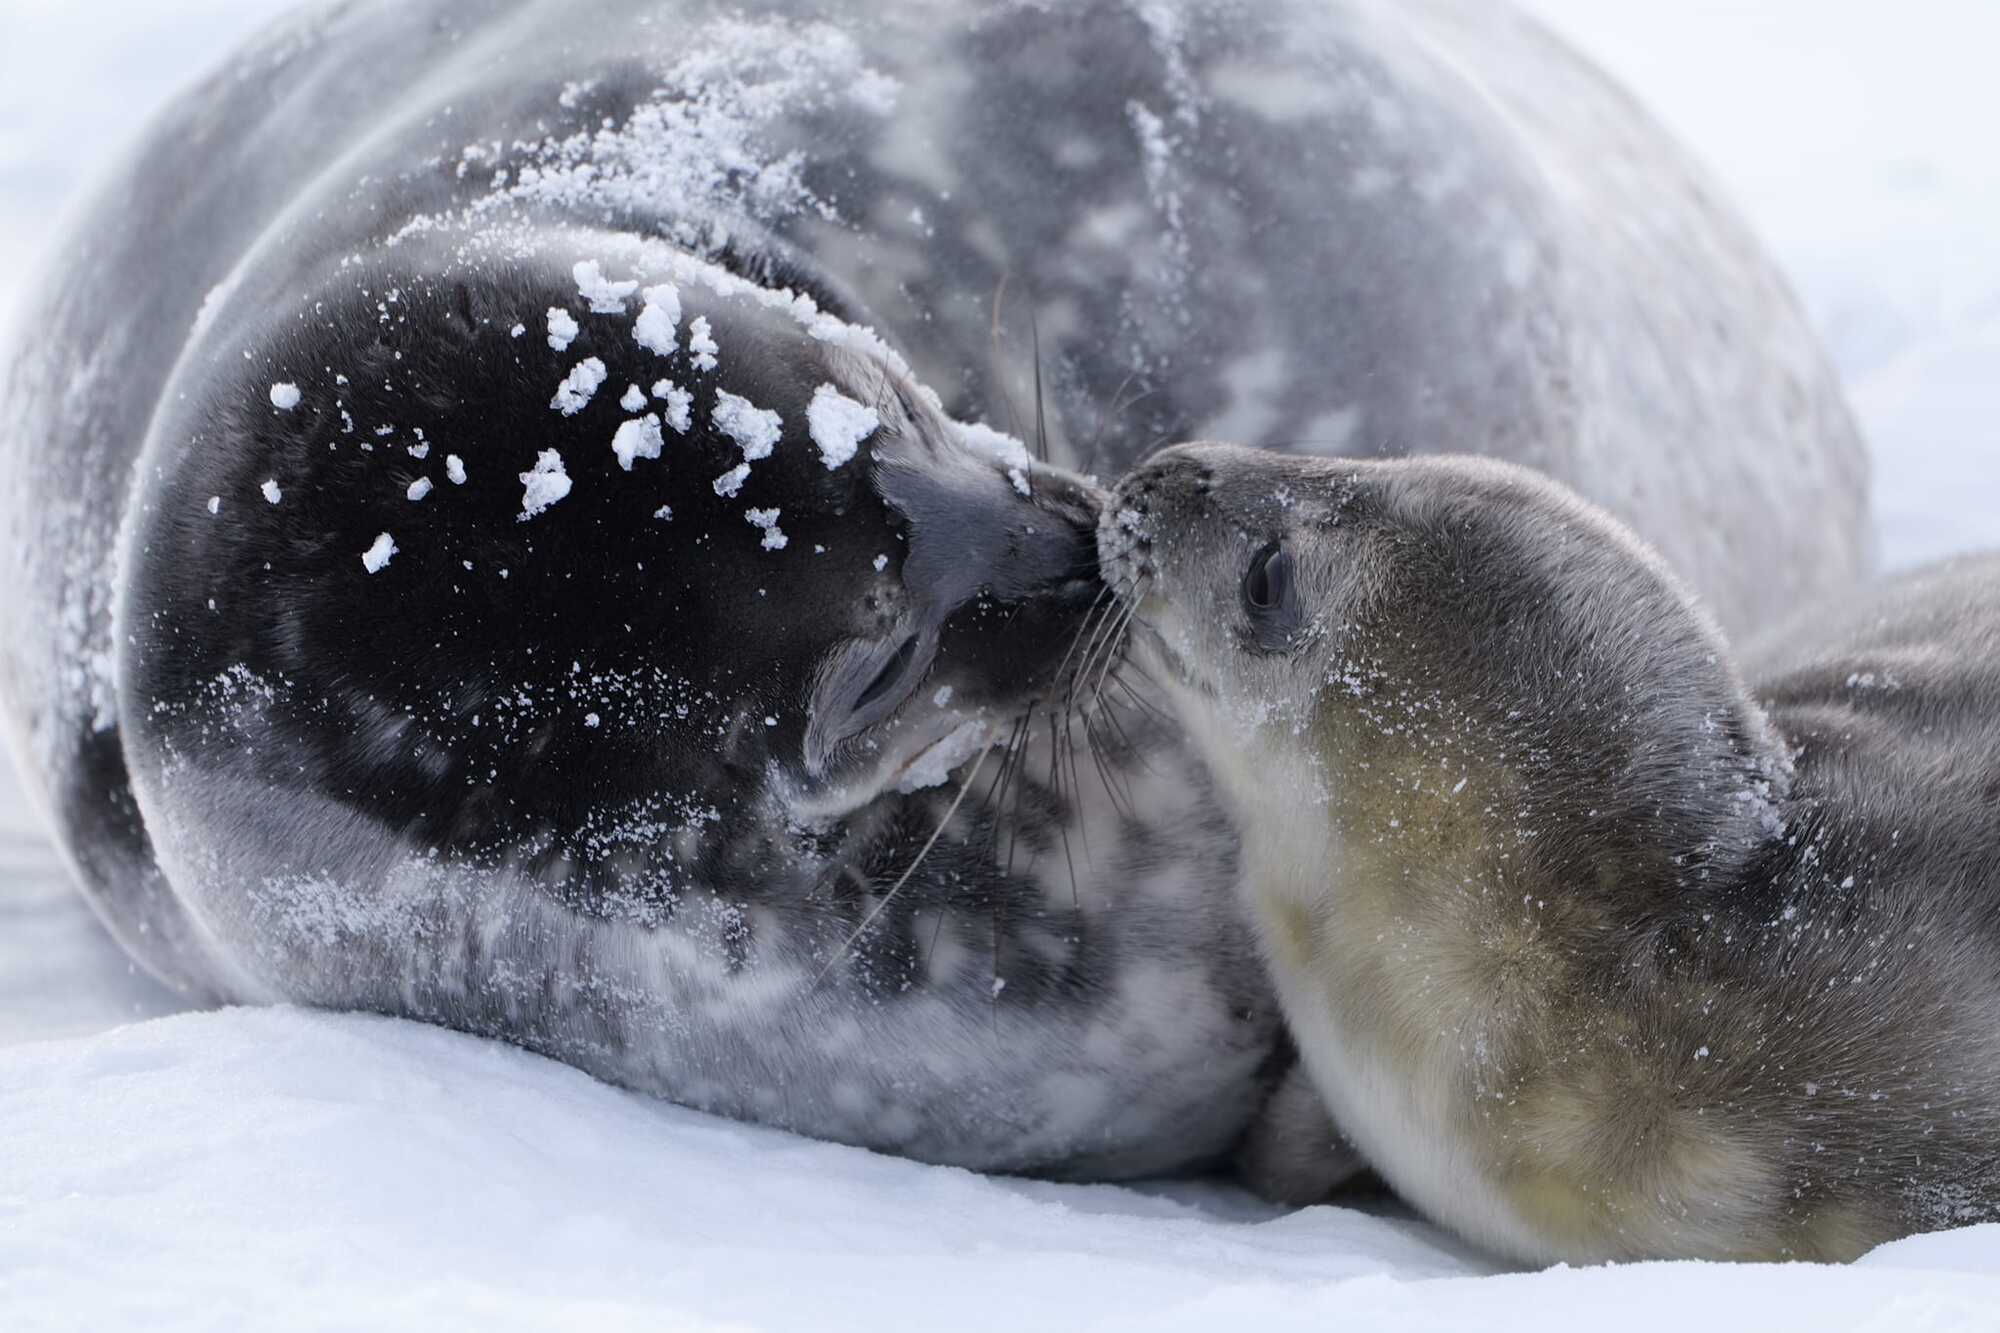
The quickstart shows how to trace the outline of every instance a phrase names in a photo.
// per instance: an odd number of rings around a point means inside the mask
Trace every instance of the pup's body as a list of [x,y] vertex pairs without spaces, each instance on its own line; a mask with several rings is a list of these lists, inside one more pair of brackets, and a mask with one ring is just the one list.
[[1171,451],[1125,480],[1100,539],[1109,570],[1130,582],[1184,681],[1183,708],[1244,824],[1249,905],[1304,1062],[1345,1130],[1406,1197],[1469,1237],[1522,1260],[1848,1258],[1904,1234],[2000,1215],[2000,639],[2000,560],[1971,561],[1908,578],[1780,638],[1751,690],[1720,635],[1653,555],[1614,521],[1532,472],[1475,460],[1319,462],[1204,446]]

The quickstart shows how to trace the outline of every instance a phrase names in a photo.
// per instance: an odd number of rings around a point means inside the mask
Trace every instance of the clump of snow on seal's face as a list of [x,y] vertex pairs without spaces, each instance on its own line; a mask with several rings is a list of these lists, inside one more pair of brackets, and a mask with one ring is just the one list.
[[272,404],[277,410],[288,412],[296,408],[302,399],[301,391],[296,384],[285,382],[271,384],[269,391],[269,397]]
[[547,310],[548,346],[557,351],[565,351],[580,332],[580,327],[575,319],[565,309],[553,307]]
[[426,498],[433,488],[433,484],[428,477],[419,477],[410,483],[406,492],[407,499],[413,502],[418,502]]
[[620,399],[620,407],[628,412],[639,412],[646,406],[647,400],[645,392],[638,385],[628,385],[627,389]]
[[706,317],[696,317],[690,326],[689,347],[695,369],[710,373],[717,368],[719,347],[712,335],[711,327]]
[[623,470],[631,472],[635,458],[658,459],[661,455],[664,442],[659,419],[656,415],[648,415],[623,422],[614,434],[612,447]]
[[579,362],[569,373],[557,390],[549,406],[567,416],[574,415],[585,407],[596,391],[608,379],[608,373],[602,361],[594,357]]
[[745,462],[761,460],[771,455],[782,434],[782,418],[774,411],[759,408],[743,397],[718,389],[711,417],[715,426],[735,442],[742,449]]
[[652,396],[666,404],[664,411],[665,424],[680,434],[685,434],[691,429],[693,396],[691,392],[681,388],[668,379],[663,378],[652,385]]
[[645,288],[642,294],[644,305],[633,327],[633,338],[643,347],[661,356],[671,355],[676,349],[676,332],[681,313],[678,290],[671,282]]
[[562,458],[557,450],[540,451],[532,471],[517,474],[524,487],[522,510],[516,521],[525,521],[534,517],[567,496],[572,488],[572,482],[565,472]]
[[267,479],[262,484],[260,488],[265,499],[271,504],[275,505],[281,502],[282,496],[282,491],[275,479]]
[[811,436],[828,470],[839,468],[854,457],[861,442],[880,427],[879,415],[874,409],[842,394],[833,384],[818,385],[808,407],[808,423]]
[[617,282],[606,280],[597,261],[580,261],[573,266],[572,273],[580,294],[584,297],[593,313],[608,314],[624,313],[626,299],[640,286],[636,280]]
[[466,480],[466,474],[462,459],[456,454],[446,456],[446,476],[455,485],[463,485]]
[[398,553],[398,548],[389,532],[380,533],[361,557],[365,571],[371,575],[379,572],[387,566],[393,556]]
[[776,525],[782,511],[778,508],[761,509],[750,508],[745,511],[746,521],[763,531],[761,548],[768,551],[783,550],[788,543],[788,536]]
[[749,463],[742,463],[716,478],[712,484],[716,495],[726,498],[731,498],[737,495],[751,471]]
[[972,451],[988,458],[1003,468],[1015,490],[1025,497],[1032,494],[1028,474],[1032,466],[1032,459],[1025,445],[1018,439],[980,423],[953,421],[950,426],[959,443]]

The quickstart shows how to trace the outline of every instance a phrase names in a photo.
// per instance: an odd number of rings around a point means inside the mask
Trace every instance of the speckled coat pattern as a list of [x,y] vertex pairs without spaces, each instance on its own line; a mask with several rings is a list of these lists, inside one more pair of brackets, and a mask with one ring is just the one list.
[[[1093,487],[1166,441],[1207,436],[1319,453],[1483,452],[1537,464],[1620,514],[1662,548],[1728,626],[1747,626],[1862,565],[1862,457],[1830,377],[1780,282],[1706,188],[1623,95],[1514,14],[1482,3],[745,4],[360,0],[307,8],[237,54],[153,125],[72,235],[7,362],[0,535],[14,564],[0,655],[11,733],[87,895],[135,958],[196,995],[362,1007],[494,1034],[683,1103],[938,1161],[1074,1175],[1119,1176],[1215,1160],[1240,1137],[1284,1062],[1277,1012],[1231,897],[1239,851],[1205,774],[1140,679],[1091,656]],[[875,411],[881,425],[844,466],[830,467],[806,427],[822,386]],[[1044,711],[1095,670],[1086,761]],[[669,353],[634,335],[654,287],[679,304]],[[956,757],[998,778],[924,786],[914,775]],[[780,420],[768,454],[728,401]],[[994,432],[1042,444],[1045,465]]]

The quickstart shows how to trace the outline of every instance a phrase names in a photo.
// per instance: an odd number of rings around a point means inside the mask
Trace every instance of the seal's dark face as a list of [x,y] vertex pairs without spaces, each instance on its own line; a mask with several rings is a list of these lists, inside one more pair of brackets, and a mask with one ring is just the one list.
[[[750,808],[797,828],[852,812],[882,791],[936,785],[1049,687],[1056,664],[1096,593],[1093,495],[1067,474],[976,450],[872,340],[825,321],[809,329],[791,308],[744,283],[614,283],[623,274],[568,269],[568,258],[507,283],[342,276],[312,318],[275,328],[269,361],[230,378],[216,417],[249,442],[191,451],[149,527],[147,614],[175,630],[132,666],[129,686],[149,699],[189,699],[232,671],[269,689],[299,772],[266,777],[337,793],[426,847],[454,854],[520,844],[524,828],[545,830],[555,856],[614,822],[699,827]],[[185,759],[227,739],[211,717],[156,715],[169,746]]]

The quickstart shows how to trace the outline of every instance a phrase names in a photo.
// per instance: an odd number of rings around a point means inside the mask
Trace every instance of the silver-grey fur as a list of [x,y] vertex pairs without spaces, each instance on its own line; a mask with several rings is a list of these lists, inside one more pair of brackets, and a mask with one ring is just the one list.
[[1906,1234],[2000,1217],[2000,557],[1968,559],[1889,582],[1784,629],[1743,679],[1726,639],[1664,563],[1621,523],[1535,472],[1486,460],[1312,461],[1210,445],[1165,450],[1118,485],[1100,532],[1105,570],[1141,607],[1195,736],[1245,833],[1244,893],[1302,1058],[1338,1119],[1389,1182],[1440,1221],[1515,1259],[1537,1262],[1651,1258],[1846,1259]]

